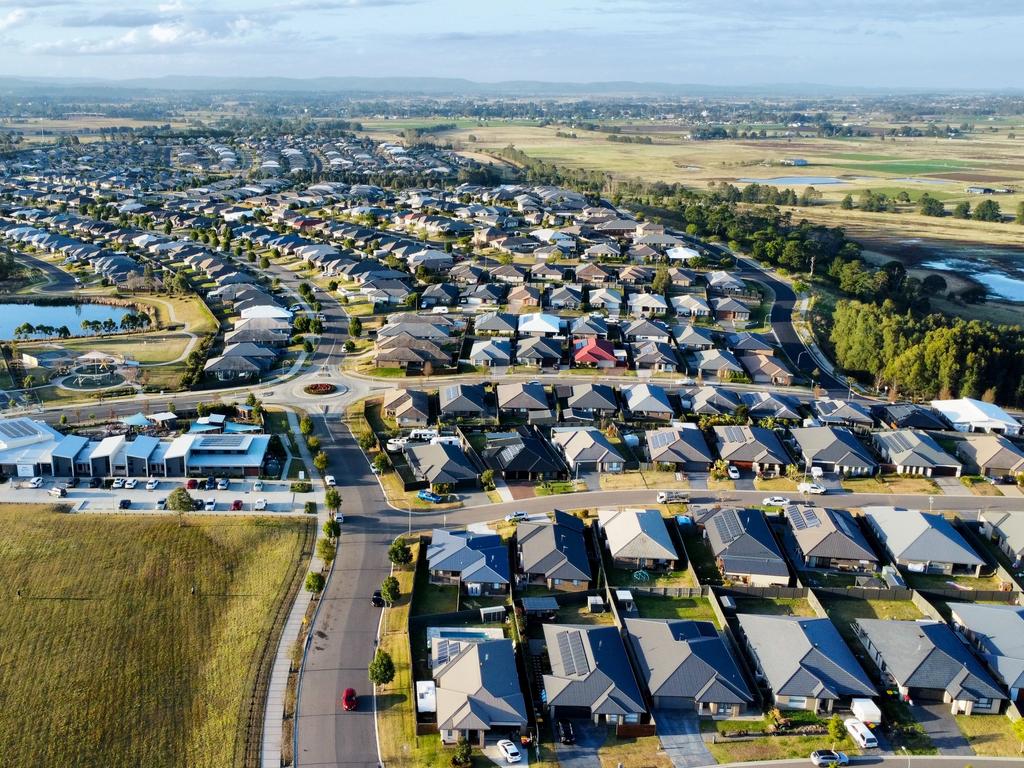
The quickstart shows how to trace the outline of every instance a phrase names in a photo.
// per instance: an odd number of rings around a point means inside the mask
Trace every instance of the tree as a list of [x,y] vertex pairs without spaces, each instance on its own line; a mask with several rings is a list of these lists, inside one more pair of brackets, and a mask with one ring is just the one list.
[[325,536],[332,538],[337,538],[340,533],[340,524],[333,519],[329,519],[324,522],[322,530]]
[[845,737],[845,728],[842,720],[839,715],[833,715],[828,721],[827,725],[829,738],[831,739],[833,747]]
[[319,539],[317,546],[317,556],[325,563],[329,563],[334,560],[336,553],[336,545],[331,539]]
[[373,457],[372,464],[378,471],[382,473],[386,471],[390,468],[390,462],[387,456],[384,452],[379,452]]
[[660,265],[657,269],[651,283],[651,288],[654,293],[660,294],[664,294],[669,284],[670,279],[669,274],[668,267],[664,265]]
[[314,349],[313,343],[308,339],[303,341],[302,347],[303,345],[303,350],[307,355],[312,353]]
[[178,487],[171,491],[167,498],[167,507],[169,510],[181,513],[192,512],[194,508],[192,498],[186,489],[182,487]]
[[464,738],[460,738],[451,758],[451,763],[454,768],[463,768],[472,764],[472,744]]
[[919,199],[919,211],[922,215],[934,217],[940,217],[944,215],[945,211],[943,203],[939,200],[926,193]]
[[840,204],[841,209],[846,210],[852,210],[854,206],[853,198],[851,194],[847,194],[842,200]]
[[494,470],[490,469],[485,469],[480,476],[480,480],[485,490],[492,490],[495,488],[494,477]]
[[342,501],[340,494],[336,488],[331,487],[327,489],[324,500],[325,504],[330,511],[335,512],[340,508]]
[[394,679],[395,673],[394,663],[390,655],[382,649],[378,649],[375,654],[368,668],[368,676],[371,683],[375,686],[387,685]]
[[319,451],[321,444],[320,438],[315,435],[307,435],[306,438],[306,443],[308,448],[312,451]]
[[372,431],[368,431],[361,434],[358,439],[359,445],[363,451],[371,451],[377,444],[376,437]]
[[323,473],[327,468],[329,461],[327,454],[321,450],[313,457],[313,465],[319,472]]
[[388,553],[389,560],[395,565],[400,566],[408,565],[412,560],[412,552],[410,547],[403,539],[399,538],[393,542],[389,548]]
[[1001,212],[999,204],[995,200],[987,199],[980,203],[974,210],[973,217],[975,220],[991,222],[999,222],[1002,218]]
[[259,263],[259,267],[264,270],[269,269],[270,265],[270,259],[265,255],[260,258]]
[[382,580],[381,587],[382,597],[389,606],[394,603],[400,598],[400,589],[398,580],[394,575],[389,575]]
[[710,472],[712,479],[721,480],[727,478],[728,466],[728,462],[723,459],[718,459],[712,466]]
[[304,436],[310,435],[314,430],[314,424],[312,419],[308,414],[302,416],[299,423],[300,431]]
[[970,218],[971,209],[969,201],[962,201],[956,205],[953,209],[952,215],[956,218],[965,219]]
[[800,472],[798,466],[794,464],[788,464],[785,469],[786,477],[791,480],[796,480],[800,476]]
[[349,322],[348,332],[350,336],[357,338],[361,336],[363,331],[363,326],[361,320],[357,317],[352,317]]
[[306,575],[305,586],[306,590],[315,595],[319,595],[323,591],[325,584],[324,576],[320,573],[315,572],[311,572]]

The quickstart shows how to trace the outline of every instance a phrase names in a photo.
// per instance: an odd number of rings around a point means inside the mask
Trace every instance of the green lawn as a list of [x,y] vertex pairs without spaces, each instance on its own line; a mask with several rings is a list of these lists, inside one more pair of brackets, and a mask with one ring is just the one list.
[[686,553],[700,583],[716,585],[722,583],[721,575],[711,550],[707,543],[698,535],[683,536]]
[[924,618],[924,614],[910,601],[861,600],[846,598],[833,598],[820,593],[819,597],[829,617],[849,644],[853,638],[851,623],[858,618],[868,618],[888,620],[915,620]]
[[1022,758],[1022,740],[1014,731],[1014,725],[1007,716],[995,715],[956,715],[956,723],[978,756],[985,756]]
[[707,598],[687,598],[667,597],[638,593],[634,593],[634,600],[641,618],[681,619],[710,621],[718,625],[717,619]]
[[127,517],[59,514],[44,506],[4,505],[0,509],[0,580],[6,597],[0,602],[0,751],[9,765],[151,766],[241,766],[244,715],[255,683],[254,665],[289,594],[303,577],[314,530],[312,520],[194,516],[182,528],[173,516]]
[[767,615],[790,616],[812,617],[816,615],[809,602],[803,598],[778,598],[774,599],[742,596],[732,596],[737,606],[737,613],[750,613]]
[[416,572],[416,583],[413,602],[411,610],[413,615],[422,615],[448,613],[456,611],[458,604],[458,587],[453,585],[438,585],[429,583],[429,576],[425,565]]

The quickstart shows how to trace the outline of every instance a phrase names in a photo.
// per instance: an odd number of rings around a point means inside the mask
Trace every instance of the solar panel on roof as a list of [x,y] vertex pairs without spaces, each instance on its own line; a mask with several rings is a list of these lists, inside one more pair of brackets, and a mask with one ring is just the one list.
[[569,632],[563,632],[558,635],[557,641],[558,643],[559,657],[562,661],[567,676],[575,675],[576,673],[574,661],[569,646]]
[[220,434],[218,435],[205,435],[199,439],[199,444],[203,447],[228,448],[233,448],[240,447],[245,439],[245,435],[229,434]]
[[585,675],[589,673],[590,669],[583,642],[582,633],[578,631],[573,631],[570,635],[569,644],[569,648],[573,661],[573,665],[578,675]]

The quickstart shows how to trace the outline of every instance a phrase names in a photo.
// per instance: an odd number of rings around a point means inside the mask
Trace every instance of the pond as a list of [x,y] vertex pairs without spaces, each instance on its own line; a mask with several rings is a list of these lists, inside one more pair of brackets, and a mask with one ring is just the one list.
[[1022,263],[1014,264],[1001,261],[992,261],[976,257],[950,257],[920,262],[919,267],[957,273],[969,277],[984,286],[993,297],[1012,302],[1024,302],[1024,271]]
[[[29,323],[35,326],[42,325],[57,328],[66,325],[73,335],[85,335],[89,333],[80,325],[84,321],[95,321],[102,322],[109,319],[119,324],[123,317],[133,312],[133,308],[90,303],[84,303],[69,305],[46,305],[31,303],[0,302],[0,339],[15,339],[15,329],[24,323]],[[33,334],[24,338],[37,338],[40,334]]]

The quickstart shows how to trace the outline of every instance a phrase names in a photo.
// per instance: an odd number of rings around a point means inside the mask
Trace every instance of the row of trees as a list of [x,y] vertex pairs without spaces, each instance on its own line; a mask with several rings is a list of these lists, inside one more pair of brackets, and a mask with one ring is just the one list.
[[853,300],[840,300],[835,307],[830,337],[837,363],[846,371],[873,378],[877,388],[889,387],[891,396],[932,398],[969,397],[1015,405],[1024,405],[1024,331],[1018,326],[1004,326],[976,320],[969,321],[933,313],[917,314],[910,310],[902,311],[891,299],[878,304]]

